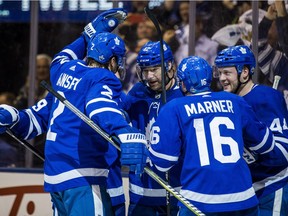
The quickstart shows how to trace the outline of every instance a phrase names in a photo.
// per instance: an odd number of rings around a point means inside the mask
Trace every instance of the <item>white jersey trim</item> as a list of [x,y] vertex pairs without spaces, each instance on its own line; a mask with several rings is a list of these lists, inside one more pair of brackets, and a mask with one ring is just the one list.
[[150,147],[149,149],[150,150],[148,151],[156,157],[169,161],[178,161],[178,156],[172,156],[165,154],[159,153],[155,151]]
[[144,144],[146,146],[147,143],[145,135],[140,133],[127,133],[123,134],[119,134],[118,137],[120,139],[121,143],[135,143],[135,142]]
[[112,112],[120,114],[122,117],[122,115],[121,111],[118,110],[114,108],[110,108],[106,107],[107,108],[103,108],[97,109],[93,111],[89,114],[89,118],[92,118],[92,116],[99,113],[108,112]]
[[86,109],[88,106],[89,105],[93,103],[100,102],[105,102],[116,103],[114,104],[118,105],[117,102],[114,101],[109,99],[103,98],[97,98],[90,100],[86,105]]
[[111,198],[112,197],[116,197],[120,196],[124,194],[124,191],[123,186],[121,186],[117,188],[111,188],[107,189],[107,191]]
[[94,207],[94,215],[100,216],[104,216],[103,201],[101,195],[101,193],[99,185],[92,185],[92,191]]
[[241,192],[225,194],[219,194],[215,195],[207,194],[200,193],[188,190],[182,190],[181,189],[180,194],[186,198],[186,199],[191,200],[198,202],[209,204],[214,204],[231,203],[244,201],[249,199],[255,196],[255,192],[253,188],[253,187]]
[[273,140],[273,142],[270,148],[266,151],[260,154],[265,154],[271,152],[273,149],[275,145],[275,140]]
[[[264,136],[262,141],[257,145],[253,147],[249,147],[249,149],[253,151],[258,150],[264,146],[267,141],[269,134],[269,130],[267,127],[266,130],[265,136]],[[274,145],[274,142],[273,143]]]
[[274,135],[275,142],[276,141],[282,142],[288,144],[288,139],[283,137],[279,137]]
[[77,56],[71,49],[65,49],[60,52],[63,52],[69,54],[74,60],[79,58]]
[[155,165],[155,166],[159,171],[164,172],[165,172],[172,168],[172,166],[171,166],[167,168],[165,168]]
[[[137,185],[130,183],[129,186],[129,191],[133,193],[141,196],[154,197],[166,197],[166,190],[164,189],[159,189],[143,188]],[[182,187],[175,187],[174,189],[179,192],[181,188]]]
[[89,168],[83,168],[81,169],[76,169],[61,173],[61,174],[51,176],[46,174],[44,174],[44,181],[49,184],[57,184],[73,179],[81,177],[85,177],[89,176],[96,177],[108,177],[109,170],[107,169]]
[[272,213],[273,211],[273,216],[280,216],[282,203],[283,193],[283,188],[278,189],[276,192],[275,190],[275,194],[273,208]]
[[275,142],[275,146],[280,150],[288,162],[288,153],[286,149],[279,143]]
[[29,129],[29,131],[27,135],[24,139],[27,140],[30,135],[33,131],[33,125],[34,125],[37,131],[37,135],[40,135],[42,132],[42,130],[36,118],[33,114],[31,110],[27,109],[24,111],[28,114],[30,122]]
[[277,174],[273,176],[271,176],[260,181],[253,183],[254,190],[257,191],[258,191],[264,188],[281,180],[287,177],[288,177],[288,167],[286,168]]

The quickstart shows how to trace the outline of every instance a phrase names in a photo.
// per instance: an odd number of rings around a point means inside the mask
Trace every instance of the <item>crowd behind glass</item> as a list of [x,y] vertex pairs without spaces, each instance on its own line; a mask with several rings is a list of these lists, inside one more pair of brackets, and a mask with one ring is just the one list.
[[[252,1],[234,1],[224,0],[222,1],[196,1],[195,40],[195,55],[202,57],[212,65],[219,50],[230,45],[251,43]],[[0,104],[9,104],[21,109],[26,108],[29,95],[28,63],[30,26],[29,22],[0,22],[0,28],[1,34],[0,51],[2,58],[1,65],[1,75],[6,78],[0,80]],[[60,22],[55,18],[51,17],[51,21],[39,22],[38,29],[38,54],[36,60],[35,102],[39,100],[45,96],[45,90],[38,85],[41,80],[49,81],[49,66],[54,55],[66,44],[74,40],[79,34],[88,20],[81,22],[74,21]],[[136,60],[138,51],[147,41],[157,41],[157,33],[153,24],[144,12],[144,8],[149,6],[149,1],[131,1],[127,20],[118,27],[117,32],[124,40],[126,44],[126,76],[123,82],[123,91],[127,93],[138,80],[136,69]],[[151,8],[161,25],[164,39],[171,47],[177,65],[184,58],[188,56],[189,42],[189,1],[172,1],[160,1],[159,5]],[[0,167],[25,167],[25,148],[15,141],[8,134],[2,134],[0,138]],[[282,54],[274,55],[269,57],[271,62],[274,58],[285,58],[286,47],[284,46],[288,28],[282,26],[281,38],[278,38],[279,32],[275,23],[271,23],[267,33],[259,29],[259,42],[265,36],[272,49]],[[257,72],[259,76],[259,82],[271,86],[273,82],[274,73],[267,69],[267,62],[262,61],[268,56],[262,53],[260,68]],[[259,23],[263,18],[269,6],[270,1],[259,1]],[[38,150],[43,151],[45,135],[33,140],[33,144]],[[43,162],[34,156],[32,167],[42,167]],[[221,90],[216,77],[212,89],[216,91]],[[232,28],[240,35],[229,36]],[[286,94],[285,87],[281,91]],[[69,13],[62,15],[69,17]],[[231,28],[222,29],[227,26]]]

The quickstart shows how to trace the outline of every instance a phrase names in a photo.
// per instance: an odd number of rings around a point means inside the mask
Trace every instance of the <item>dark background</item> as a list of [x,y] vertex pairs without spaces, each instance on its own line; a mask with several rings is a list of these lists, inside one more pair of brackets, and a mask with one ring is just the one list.
[[[0,92],[9,91],[17,95],[19,90],[24,83],[29,72],[29,58],[30,36],[30,11],[23,11],[23,5],[25,1],[20,1],[4,0],[0,2],[0,85]],[[100,13],[107,9],[107,5],[111,6],[113,1],[110,0],[102,1],[89,0],[89,4],[99,5],[96,10],[81,10],[80,0],[74,0],[77,4],[78,10],[72,12],[69,8],[69,1],[63,1],[62,8],[59,12],[53,5],[53,0],[39,0],[39,8],[38,43],[38,50],[37,54],[46,53],[52,57],[64,47],[77,38],[83,30],[84,26],[96,17]],[[131,2],[127,1],[119,2],[129,11],[131,8]],[[45,8],[49,10],[42,9]]]

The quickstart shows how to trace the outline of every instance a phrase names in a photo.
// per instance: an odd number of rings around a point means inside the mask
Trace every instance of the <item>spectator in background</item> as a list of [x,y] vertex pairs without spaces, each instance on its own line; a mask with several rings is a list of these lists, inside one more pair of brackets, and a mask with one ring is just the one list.
[[[15,167],[20,165],[20,152],[18,155],[18,149],[16,148],[17,144],[8,134],[0,134],[0,167]],[[9,92],[3,92],[1,93],[0,94],[0,104],[7,104],[12,106],[15,99],[15,95],[13,93]]]
[[284,93],[285,101],[288,108],[288,68],[287,49],[288,27],[288,18],[286,9],[284,1],[276,1],[268,7],[266,14],[262,20],[259,25],[258,52],[258,65],[262,72],[268,79],[270,82],[270,86],[273,83],[275,75],[280,75],[281,77],[279,84],[278,90]]
[[138,77],[136,71],[136,63],[137,53],[136,48],[138,43],[136,34],[134,33],[136,29],[137,24],[132,24],[129,22],[124,22],[123,24],[119,25],[118,30],[118,35],[124,40],[126,49],[126,53],[125,64],[126,74],[124,79],[122,82],[122,88],[125,94],[126,93],[127,93],[138,80]]
[[[208,63],[213,64],[215,58],[217,54],[218,48],[218,43],[212,40],[205,34],[204,29],[203,19],[209,17],[197,11],[196,17],[195,34],[195,41],[196,39],[195,48],[195,55],[204,58]],[[188,57],[189,45],[189,1],[183,1],[179,3],[179,11],[181,22],[177,31],[176,29],[176,36],[179,42],[179,47],[175,53],[175,60],[178,65],[183,58]]]
[[276,22],[276,26],[279,37],[277,38],[279,39],[278,41],[280,49],[283,51],[287,58],[288,56],[288,15],[287,11],[288,5],[283,3],[285,2],[283,1],[277,1],[275,2],[275,6],[277,13]]
[[158,36],[157,33],[156,29],[153,23],[150,19],[146,18],[141,22],[137,23],[137,30],[136,28],[137,39],[140,40],[146,38],[149,40],[154,41],[156,41]]
[[[49,71],[52,58],[49,55],[45,54],[38,54],[36,57],[36,67],[35,88],[35,103],[46,97],[47,92],[44,88],[40,86],[40,82],[43,80],[47,82],[48,83],[50,83],[50,71]],[[20,89],[19,93],[16,98],[14,102],[14,106],[18,109],[23,109],[28,107],[29,89],[29,76],[27,76],[26,82],[24,86]],[[44,133],[40,135],[36,137],[35,137],[33,141],[34,143],[33,145],[41,152],[44,154],[45,143],[46,137],[46,133]],[[42,167],[43,165],[43,161],[36,157],[34,157],[33,167]]]
[[129,23],[133,24],[137,24],[142,22],[146,19],[146,15],[144,11],[144,8],[147,7],[149,2],[148,1],[144,1],[132,0],[131,3],[132,7],[130,11],[130,14],[129,12],[126,20],[125,23],[129,22]]
[[[49,83],[50,83],[50,75],[49,70],[52,58],[50,56],[46,54],[38,54],[36,58],[36,63],[35,92],[35,102],[36,102],[45,97],[47,93],[45,89],[40,86],[40,81],[44,80]],[[20,109],[24,109],[28,106],[29,88],[29,78],[28,75],[25,83],[24,86],[22,86],[18,94],[14,103],[16,108]]]
[[[145,23],[146,31],[146,38],[147,38],[151,41],[156,41],[158,38],[158,34],[155,27],[153,23],[150,19],[147,18],[144,23]],[[161,24],[160,27],[161,28],[162,28]]]
[[170,28],[166,29],[165,29],[163,33],[163,39],[171,48],[173,54],[173,56],[179,47],[179,42],[176,37],[175,30],[171,28],[169,29]]
[[16,167],[18,162],[18,157],[17,148],[16,148],[12,145],[11,144],[11,138],[6,134],[1,134],[0,137],[0,167]]
[[[26,110],[19,113],[12,107],[0,111],[4,117],[1,121],[1,126],[9,126],[16,122],[19,116],[28,118],[25,125],[34,123],[38,120],[36,127],[37,134],[47,129],[47,124],[37,117],[36,113],[46,109],[55,115],[49,115],[48,126],[49,130],[45,150],[45,186],[45,190],[50,192],[55,208],[55,214],[66,215],[114,215],[108,194],[106,190],[106,181],[110,168],[118,157],[115,147],[110,149],[110,144],[80,119],[63,106],[51,97],[48,100],[49,93],[44,104],[39,101],[39,106],[33,106],[31,114],[25,115]],[[51,66],[51,78],[55,91],[65,91],[65,97],[73,103],[73,99],[79,109],[87,114],[93,120],[99,122],[99,127],[109,134],[116,133],[120,130],[127,135],[129,129],[133,130],[124,119],[118,109],[117,104],[121,94],[121,84],[116,74],[122,70],[125,48],[123,40],[119,37],[106,31],[112,31],[126,16],[126,12],[121,9],[112,9],[101,14],[84,28],[83,34],[76,40],[61,51],[54,59]],[[26,129],[26,131],[20,132],[25,138],[36,135],[31,133],[34,127],[23,127],[19,121],[12,129],[16,130],[17,125],[19,130]],[[63,83],[69,75],[73,79],[70,85],[74,85],[73,89]],[[122,164],[130,165],[128,157]],[[140,135],[136,129],[131,136]],[[122,150],[125,141],[120,137]],[[68,136],[61,132],[66,124],[65,131]],[[67,127],[68,122],[77,126]],[[82,60],[86,55],[87,50],[87,62]],[[76,135],[77,139],[71,139],[71,135]],[[60,166],[50,164],[60,162]],[[127,148],[132,146],[130,141]],[[61,119],[67,123],[62,124]],[[137,170],[142,171],[138,165]],[[115,22],[111,25],[112,18]],[[144,146],[140,144],[143,151]],[[66,115],[66,111],[71,113]],[[145,141],[142,136],[141,141]],[[139,152],[141,157],[143,152]],[[28,119],[32,117],[33,121]]]
[[0,94],[0,104],[7,104],[12,106],[14,104],[15,96],[13,93],[9,92],[3,92],[1,93]]
[[132,3],[132,7],[131,12],[133,13],[144,14],[145,12],[144,13],[144,8],[148,6],[149,1],[148,1],[132,0],[131,3]]
[[145,38],[147,38],[147,33],[145,21],[144,20],[141,22],[137,23],[136,33],[138,41],[139,40]]

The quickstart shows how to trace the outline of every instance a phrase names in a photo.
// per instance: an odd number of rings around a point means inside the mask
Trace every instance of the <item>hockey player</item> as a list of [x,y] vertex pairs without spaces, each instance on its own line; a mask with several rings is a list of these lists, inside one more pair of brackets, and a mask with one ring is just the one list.
[[[220,52],[215,60],[215,65],[217,66],[219,74],[219,80],[225,91],[234,93],[243,97],[255,112],[259,120],[265,123],[273,132],[276,142],[276,146],[282,150],[283,154],[288,160],[288,126],[287,128],[288,113],[282,93],[270,87],[253,83],[252,78],[256,63],[253,52],[246,45],[240,45],[238,46],[233,46],[225,49]],[[287,184],[288,174],[288,166],[276,166],[278,165],[270,166],[260,165],[251,158],[249,160],[249,165],[253,179],[253,185],[260,202],[260,210],[261,216],[271,216],[275,213],[282,215],[288,215],[288,188]]]
[[[106,186],[107,177],[110,168],[115,162],[118,156],[117,151],[111,149],[111,145],[79,118],[68,109],[58,100],[52,97],[52,103],[45,104],[45,100],[33,107],[35,111],[49,104],[47,108],[50,112],[48,126],[39,119],[33,118],[33,112],[19,112],[11,106],[1,106],[0,117],[1,130],[12,125],[13,132],[25,131],[18,122],[39,120],[35,127],[39,133],[43,130],[48,129],[45,147],[44,182],[45,191],[50,192],[52,200],[58,215],[114,215]],[[116,16],[106,16],[108,22],[102,22],[103,16],[97,18],[85,28],[83,35],[66,47],[54,57],[50,70],[51,81],[53,88],[88,116],[108,134],[117,136],[121,142],[121,148],[124,152],[132,149],[136,157],[130,158],[121,158],[121,164],[130,166],[131,170],[141,174],[143,168],[142,157],[146,140],[136,129],[129,126],[119,110],[117,104],[122,88],[121,83],[115,74],[123,68],[123,58],[125,54],[125,46],[121,38],[111,33],[99,33],[113,30],[117,25],[118,20],[123,18],[123,10],[115,9]],[[81,61],[86,55],[87,49],[87,61]],[[131,135],[135,138],[131,141],[127,135]],[[24,134],[20,136],[25,138]],[[32,128],[27,131],[31,132]]]
[[[251,107],[240,97],[227,92],[211,92],[210,87],[212,76],[212,70],[210,66],[203,58],[192,56],[182,60],[178,68],[177,73],[183,92],[188,96],[175,99],[164,106],[151,130],[149,156],[153,164],[160,170],[164,172],[170,169],[178,163],[179,158],[184,158],[183,167],[181,171],[181,178],[182,188],[180,192],[185,198],[207,215],[233,215],[258,216],[258,201],[254,191],[248,166],[243,158],[244,144],[255,154],[262,154],[276,163],[287,164],[286,158],[279,154],[279,150],[274,147],[273,135],[266,125],[258,121]],[[181,207],[179,211],[180,216],[194,215],[191,211],[180,203]]]
[[[18,115],[23,116],[12,129],[15,134],[23,139],[31,139],[43,133],[47,132],[47,126],[49,118],[51,106],[53,102],[53,97],[49,92],[46,97],[33,106],[27,109],[23,110],[19,110],[20,114]],[[117,159],[112,165],[109,169],[109,173],[107,179],[107,191],[111,199],[112,207],[115,216],[126,216],[124,189],[122,184],[121,165]],[[109,144],[109,151],[117,151],[115,147]],[[0,110],[0,116],[2,113],[4,110]],[[1,104],[0,108],[2,108]]]
[[[134,127],[138,128],[141,132],[146,134],[147,141],[149,139],[150,133],[150,128],[157,118],[159,112],[163,105],[162,94],[161,96],[162,88],[161,67],[160,42],[153,42],[149,41],[140,50],[138,54],[137,61],[138,74],[141,80],[141,82],[135,84],[133,87],[128,93],[124,102],[124,110],[126,110]],[[154,180],[145,173],[141,176],[141,180],[136,174],[130,172],[129,177],[129,193],[130,203],[128,213],[129,216],[146,216],[167,215],[167,210],[166,191]],[[167,101],[183,96],[177,84],[175,77],[176,68],[170,47],[164,41],[163,45],[165,68],[165,84]],[[179,178],[180,174],[180,168],[177,166],[169,172],[169,176],[170,180],[169,184],[173,186],[176,190],[180,190],[180,182]],[[168,210],[171,216],[176,215],[178,211],[177,200],[171,196]],[[164,179],[166,178],[164,173],[160,172],[153,166],[150,168]],[[148,161],[146,166],[150,166]]]

